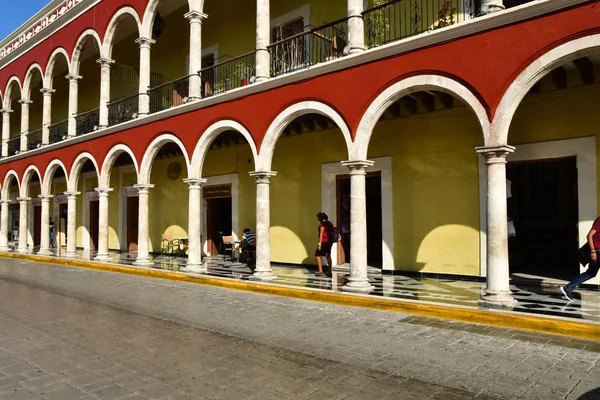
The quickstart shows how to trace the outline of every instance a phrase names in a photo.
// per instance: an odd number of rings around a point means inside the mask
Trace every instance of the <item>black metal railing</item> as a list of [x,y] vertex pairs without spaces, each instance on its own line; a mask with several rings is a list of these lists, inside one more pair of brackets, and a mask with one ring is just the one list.
[[150,89],[148,91],[150,106],[150,113],[154,113],[175,107],[187,103],[189,96],[190,77],[196,75],[190,75],[161,85]]
[[252,82],[255,76],[256,52],[253,51],[237,57],[202,69],[200,73],[202,88],[201,93],[202,97],[208,97],[226,92],[229,90],[245,86]]
[[37,130],[32,132],[29,132],[27,136],[27,149],[29,150],[33,150],[42,146],[42,129]]
[[400,40],[410,36],[452,25],[474,16],[476,3],[472,0],[466,3],[462,0],[395,0],[370,9],[363,12],[365,31],[365,45],[370,48]]
[[68,137],[68,119],[60,122],[53,124],[49,127],[49,144],[57,143],[64,140]]
[[80,114],[75,117],[76,121],[76,135],[79,136],[84,135],[97,130],[99,125],[99,108]]
[[122,99],[114,101],[108,104],[108,125],[111,126],[126,122],[137,118],[139,111],[139,94]]
[[344,18],[325,25],[307,30],[274,43],[268,46],[271,63],[271,76],[276,76],[307,68],[320,63],[338,58],[344,55],[344,50],[348,41],[347,19]]
[[514,7],[528,3],[533,1],[535,0],[504,0],[503,3],[506,9]]
[[8,156],[13,156],[19,154],[20,150],[20,143],[21,139],[20,135],[16,137],[14,137],[9,139],[7,143],[8,149]]

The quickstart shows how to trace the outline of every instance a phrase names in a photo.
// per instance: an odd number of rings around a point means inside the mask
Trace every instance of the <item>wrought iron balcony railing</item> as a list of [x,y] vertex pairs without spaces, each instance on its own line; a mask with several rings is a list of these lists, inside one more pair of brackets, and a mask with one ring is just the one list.
[[68,137],[68,119],[60,122],[53,124],[49,127],[49,144],[57,143],[64,140]]
[[418,34],[452,25],[475,16],[475,0],[395,0],[370,9],[363,12],[365,31],[365,45],[369,48],[379,46],[396,41]]
[[165,110],[187,103],[189,99],[189,93],[190,77],[196,75],[191,75],[169,82],[168,82],[154,88],[149,89],[148,91],[150,106],[150,114]]
[[99,108],[80,114],[75,117],[76,121],[76,135],[79,136],[87,134],[93,132],[97,130],[99,126]]
[[20,135],[16,137],[14,137],[9,139],[7,143],[8,149],[8,156],[13,156],[19,154],[20,150],[20,145],[21,137]]
[[256,52],[254,51],[237,57],[205,68],[200,71],[201,82],[202,88],[201,93],[202,97],[208,97],[226,92],[229,90],[245,86],[254,82],[256,61]]
[[27,136],[27,149],[29,150],[33,150],[42,146],[42,129],[37,130],[32,132],[29,132]]
[[325,25],[307,30],[276,42],[268,46],[271,62],[271,76],[278,76],[298,70],[308,68],[316,64],[332,60],[343,56],[348,40],[347,18],[344,18]]
[[108,125],[111,126],[126,122],[137,118],[139,111],[139,94],[112,102],[108,104]]

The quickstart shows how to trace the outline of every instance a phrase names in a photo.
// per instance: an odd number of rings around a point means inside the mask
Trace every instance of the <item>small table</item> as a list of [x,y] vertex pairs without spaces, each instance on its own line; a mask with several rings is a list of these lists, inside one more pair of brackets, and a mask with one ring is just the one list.
[[185,257],[186,255],[185,251],[188,247],[189,239],[188,237],[176,237],[172,239],[175,240],[179,241],[179,248],[177,254],[177,255],[181,257]]

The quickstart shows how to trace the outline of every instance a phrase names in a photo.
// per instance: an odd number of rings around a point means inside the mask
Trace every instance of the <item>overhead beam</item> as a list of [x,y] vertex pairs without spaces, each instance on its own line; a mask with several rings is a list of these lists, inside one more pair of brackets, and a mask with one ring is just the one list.
[[314,119],[314,120],[321,130],[326,130],[328,127],[328,118],[322,115],[316,115]]
[[310,133],[315,131],[315,120],[310,116],[306,116],[302,118],[302,123]]
[[453,108],[454,104],[454,99],[452,95],[445,93],[439,93],[440,98],[443,105],[445,109],[449,109]]
[[556,67],[551,73],[552,78],[554,82],[558,89],[566,89],[567,85],[567,81],[566,70],[562,67]]
[[433,112],[435,109],[435,96],[426,92],[422,91],[414,93],[413,92],[413,96],[420,100],[421,103],[428,113],[429,112]]
[[417,110],[417,100],[411,96],[406,96],[402,98],[402,102],[405,108],[408,112],[411,115],[416,114]]
[[582,57],[573,61],[573,63],[577,68],[584,84],[592,84],[594,81],[594,64],[590,59],[586,57]]
[[401,115],[401,105],[399,101],[395,101],[389,108],[389,111],[392,115],[395,118],[399,118]]
[[301,134],[302,132],[302,123],[300,119],[295,119],[290,125],[290,129],[291,127],[292,134]]

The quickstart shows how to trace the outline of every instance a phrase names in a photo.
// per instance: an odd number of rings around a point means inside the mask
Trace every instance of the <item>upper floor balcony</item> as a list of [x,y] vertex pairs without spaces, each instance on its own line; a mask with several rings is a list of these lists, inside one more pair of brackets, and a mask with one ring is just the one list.
[[[221,95],[237,89],[242,97],[244,87],[273,78],[312,68],[352,55],[466,22],[482,15],[530,2],[526,0],[482,0],[351,0],[321,1],[307,4],[294,0],[283,4],[258,1],[256,13],[236,11],[248,9],[242,0],[227,0],[226,4],[208,1],[203,8],[191,0],[140,0],[131,5],[113,10],[104,33],[91,27],[80,32],[69,24],[58,29],[74,36],[74,46],[52,42],[56,46],[46,60],[43,51],[28,50],[33,56],[26,72],[11,68],[16,62],[6,63],[0,70],[0,81],[7,83],[0,93],[2,102],[2,157],[9,157],[96,132],[133,120],[140,120],[176,107]],[[86,19],[89,10],[79,15],[75,21]]]

